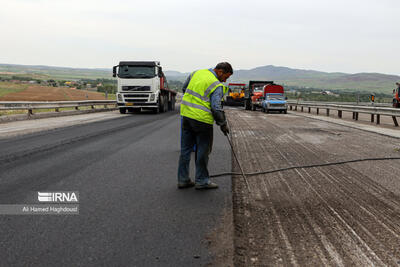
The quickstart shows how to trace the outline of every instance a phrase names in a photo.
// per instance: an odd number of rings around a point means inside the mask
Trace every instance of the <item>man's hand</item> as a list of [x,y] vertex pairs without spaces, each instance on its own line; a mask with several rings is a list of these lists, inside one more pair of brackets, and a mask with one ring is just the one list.
[[226,137],[229,133],[230,132],[228,127],[226,122],[225,124],[221,125],[220,128],[222,132],[223,132]]

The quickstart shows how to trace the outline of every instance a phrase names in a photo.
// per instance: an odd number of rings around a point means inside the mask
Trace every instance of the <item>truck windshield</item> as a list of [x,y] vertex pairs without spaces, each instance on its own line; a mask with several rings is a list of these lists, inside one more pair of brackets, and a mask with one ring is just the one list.
[[230,92],[235,93],[241,93],[242,91],[243,89],[244,91],[244,86],[231,86],[233,85],[229,86]]
[[155,67],[151,66],[130,66],[127,65],[123,66],[119,66],[118,77],[123,78],[152,78],[156,76],[155,71]]

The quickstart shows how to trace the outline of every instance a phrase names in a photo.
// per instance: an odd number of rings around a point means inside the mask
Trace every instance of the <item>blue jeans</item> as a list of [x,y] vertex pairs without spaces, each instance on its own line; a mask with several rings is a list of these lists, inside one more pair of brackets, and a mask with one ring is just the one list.
[[189,174],[189,170],[191,155],[192,150],[193,152],[193,147],[196,143],[196,160],[195,164],[196,168],[195,177],[195,183],[199,185],[209,184],[209,173],[207,167],[208,166],[209,154],[211,153],[213,140],[213,129],[212,125],[200,122],[184,117],[183,116],[182,125],[181,152],[179,160],[178,175],[178,183],[186,183],[190,181]]

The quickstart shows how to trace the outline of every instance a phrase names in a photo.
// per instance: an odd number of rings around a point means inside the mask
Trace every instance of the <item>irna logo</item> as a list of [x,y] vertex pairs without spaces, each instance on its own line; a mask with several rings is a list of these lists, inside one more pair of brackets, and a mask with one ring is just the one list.
[[75,192],[38,192],[38,198],[39,202],[51,202],[56,203],[73,202],[77,203],[78,201],[78,194]]

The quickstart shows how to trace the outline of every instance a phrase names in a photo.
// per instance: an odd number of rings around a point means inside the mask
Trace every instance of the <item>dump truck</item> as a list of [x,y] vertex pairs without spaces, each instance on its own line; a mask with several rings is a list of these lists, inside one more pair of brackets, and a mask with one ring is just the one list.
[[400,83],[396,83],[397,88],[395,89],[393,89],[393,107],[396,108],[400,108]]
[[251,110],[255,111],[257,108],[261,108],[261,101],[259,98],[263,96],[263,87],[268,84],[273,84],[273,81],[249,81],[248,87],[245,89],[244,96],[244,106],[246,110]]
[[284,112],[286,115],[287,111],[287,103],[286,99],[287,99],[284,95],[284,87],[280,85],[274,84],[269,84],[264,86],[263,91],[262,104],[261,102],[262,111],[268,113],[271,111],[279,111],[280,113]]
[[118,65],[113,67],[113,77],[117,77],[117,93],[116,95],[118,108],[121,114],[124,114],[128,111],[134,111],[151,110],[155,113],[167,112],[167,111],[175,109],[176,91],[169,89],[167,81],[159,61],[121,61]]
[[224,105],[231,106],[242,106],[244,102],[244,93],[246,86],[246,84],[242,83],[229,83],[228,86],[228,93],[224,101]]

